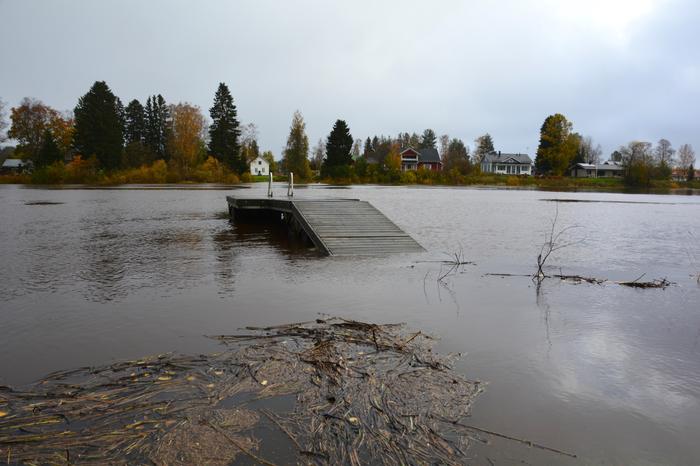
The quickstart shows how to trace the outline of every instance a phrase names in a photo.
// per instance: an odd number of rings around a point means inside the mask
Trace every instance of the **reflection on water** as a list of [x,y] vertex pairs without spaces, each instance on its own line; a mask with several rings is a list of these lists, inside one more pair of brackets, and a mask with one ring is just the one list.
[[[467,353],[457,366],[471,378],[489,381],[488,389],[476,404],[471,423],[580,454],[586,464],[694,464],[700,459],[700,448],[695,439],[700,421],[700,289],[693,275],[700,273],[695,232],[700,231],[700,207],[694,197],[581,193],[546,194],[535,191],[375,187],[299,188],[297,196],[355,197],[370,201],[427,248],[426,253],[378,258],[323,258],[290,235],[282,226],[256,223],[234,224],[228,219],[224,189],[124,189],[46,190],[1,186],[0,191],[0,320],[0,384],[23,384],[51,371],[168,351],[193,353],[217,348],[201,335],[228,332],[238,327],[313,319],[321,312],[380,322],[403,321],[441,337],[440,351]],[[530,274],[556,206],[542,197],[557,198],[560,226],[579,224],[584,242],[558,252],[549,262],[559,272],[619,280],[666,278],[678,284],[665,290],[634,290],[612,285],[575,285],[548,279],[539,291],[528,277],[491,277],[488,273]],[[494,444],[474,449],[475,464],[567,463],[567,459],[495,439]],[[439,262],[462,248],[467,264],[437,282],[445,270]],[[265,194],[266,185],[245,188]]]

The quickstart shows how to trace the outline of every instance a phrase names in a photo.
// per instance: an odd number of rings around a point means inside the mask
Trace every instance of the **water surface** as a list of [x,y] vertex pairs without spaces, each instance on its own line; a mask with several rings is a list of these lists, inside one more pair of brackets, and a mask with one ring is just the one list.
[[[690,464],[700,464],[700,289],[693,275],[700,273],[700,197],[481,189],[368,187],[297,189],[297,196],[358,198],[372,203],[420,242],[428,252],[380,258],[326,258],[292,240],[284,230],[257,225],[236,225],[229,222],[225,200],[230,188],[186,189],[40,189],[0,185],[0,384],[22,385],[57,369],[96,364],[170,351],[193,353],[217,350],[217,345],[202,335],[226,333],[244,325],[262,325],[312,319],[324,313],[377,322],[404,322],[440,337],[439,351],[465,353],[457,368],[470,378],[488,381],[487,391],[477,399],[471,424],[577,453],[579,461],[499,440],[473,450],[475,464],[522,464]],[[487,273],[530,274],[552,218],[558,210],[558,227],[577,225],[566,237],[574,243],[549,259],[553,271],[619,280],[666,278],[678,284],[664,290],[636,290],[614,285],[576,285],[549,280],[539,289],[526,277],[494,278]],[[435,279],[447,270],[438,262],[457,251],[476,264],[464,266],[440,283]],[[264,195],[266,186],[256,184],[245,191]]]

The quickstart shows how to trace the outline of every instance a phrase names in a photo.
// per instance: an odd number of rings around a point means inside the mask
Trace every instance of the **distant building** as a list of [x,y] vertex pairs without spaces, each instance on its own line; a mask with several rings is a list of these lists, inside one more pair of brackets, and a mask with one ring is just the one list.
[[401,170],[403,171],[416,170],[420,168],[425,168],[431,171],[440,171],[442,168],[442,162],[437,150],[434,148],[429,148],[418,150],[411,148],[407,148],[400,154],[401,158]]
[[532,159],[526,154],[510,154],[498,152],[489,153],[485,155],[481,163],[481,172],[486,173],[517,175],[532,175]]
[[24,161],[20,159],[6,159],[2,164],[0,168],[0,174],[13,174],[22,173],[30,171],[33,167],[32,161]]
[[[686,181],[688,176],[688,168],[677,167],[672,170],[672,174],[671,176],[674,181]],[[694,179],[700,179],[700,170],[696,169],[694,172]]]
[[269,175],[269,163],[260,156],[250,162],[250,173],[253,175],[260,175],[265,176]]
[[621,162],[611,161],[606,161],[606,162],[599,164],[578,163],[573,166],[570,173],[571,177],[596,177],[601,178],[622,177],[624,174],[624,168]]

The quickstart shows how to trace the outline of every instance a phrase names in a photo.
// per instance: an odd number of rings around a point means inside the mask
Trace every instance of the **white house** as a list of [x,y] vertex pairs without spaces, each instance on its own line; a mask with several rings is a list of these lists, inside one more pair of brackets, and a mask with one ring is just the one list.
[[262,175],[267,176],[269,173],[269,163],[260,157],[257,158],[250,162],[250,173],[253,175]]
[[485,155],[481,163],[481,170],[485,173],[490,173],[516,175],[532,175],[532,161],[528,155],[524,154],[503,154],[499,151],[490,153]]

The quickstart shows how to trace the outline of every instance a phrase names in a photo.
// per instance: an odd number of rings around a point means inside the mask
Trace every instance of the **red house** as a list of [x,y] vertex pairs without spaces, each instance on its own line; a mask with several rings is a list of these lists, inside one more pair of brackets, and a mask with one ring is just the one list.
[[418,150],[412,148],[408,148],[401,152],[401,167],[402,171],[416,170],[422,167],[432,171],[440,171],[442,168],[442,163],[438,151],[434,148],[429,148]]

